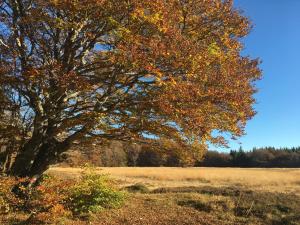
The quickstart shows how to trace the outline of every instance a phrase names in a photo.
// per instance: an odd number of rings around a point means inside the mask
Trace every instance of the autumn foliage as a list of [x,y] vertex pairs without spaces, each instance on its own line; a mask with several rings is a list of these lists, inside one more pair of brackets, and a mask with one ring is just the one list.
[[0,213],[1,221],[7,216],[9,217],[11,214],[16,213],[20,215],[24,214],[27,216],[23,219],[25,224],[60,224],[64,220],[71,219],[88,218],[92,214],[110,208],[118,208],[123,205],[126,196],[124,192],[118,190],[113,183],[113,181],[109,179],[107,175],[96,173],[93,168],[85,167],[81,178],[77,180],[63,180],[53,176],[44,175],[39,184],[35,189],[29,190],[24,186],[20,187],[22,192],[17,197],[11,190],[15,185],[19,185],[25,182],[28,179],[15,179],[11,177],[1,177],[0,190]]
[[163,138],[180,145],[195,155],[201,156],[208,143],[226,145],[225,132],[235,138],[243,134],[246,122],[255,115],[253,108],[255,88],[254,81],[260,78],[259,62],[241,54],[243,47],[241,40],[250,30],[251,26],[249,20],[233,7],[231,0],[167,0],[125,0],[86,0],[82,1],[72,0],[0,0],[0,92],[1,102],[8,102],[0,109],[6,115],[0,122],[0,139],[9,142],[11,137],[7,135],[11,129],[18,129],[13,150],[6,150],[8,156],[13,159],[4,172],[19,176],[34,176],[43,173],[57,158],[74,144],[92,143],[96,138],[102,142],[112,139],[124,140],[138,142],[147,138]]

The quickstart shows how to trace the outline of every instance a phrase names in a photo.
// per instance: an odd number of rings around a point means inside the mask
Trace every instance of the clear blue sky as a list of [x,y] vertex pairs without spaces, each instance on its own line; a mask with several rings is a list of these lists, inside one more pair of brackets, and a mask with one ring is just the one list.
[[[257,83],[260,92],[256,95],[257,103],[255,107],[258,112],[254,119],[248,122],[246,130],[247,134],[239,140],[244,149],[248,150],[254,147],[273,146],[278,147],[285,146],[289,147],[296,146],[300,146],[300,0],[235,0],[234,5],[238,8],[244,11],[244,15],[250,18],[253,23],[254,27],[249,36],[243,40],[245,47],[244,54],[254,57],[259,57],[262,61],[261,68],[263,71],[263,79]],[[232,142],[229,146],[233,149],[237,149],[240,145],[236,142]]]

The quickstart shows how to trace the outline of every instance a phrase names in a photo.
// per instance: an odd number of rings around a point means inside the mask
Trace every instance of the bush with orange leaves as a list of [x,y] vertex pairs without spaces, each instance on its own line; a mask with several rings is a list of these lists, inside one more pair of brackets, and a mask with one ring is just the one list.
[[39,224],[46,223],[50,223],[54,222],[53,220],[64,218],[72,215],[72,212],[65,206],[68,196],[68,189],[75,183],[72,181],[60,180],[54,177],[44,176],[42,181],[39,186],[33,189],[30,194],[30,199],[28,200],[27,207],[31,214],[30,219],[36,223],[39,222]]
[[[57,179],[53,177],[44,176],[42,181],[36,188],[28,189],[24,186],[20,186],[21,183],[25,183],[27,178],[19,179],[12,177],[1,177],[0,190],[0,215],[7,214],[14,212],[21,212],[25,213],[29,215],[27,222],[35,224],[39,224],[55,222],[53,220],[71,215],[71,211],[65,207],[65,200],[67,195],[67,191],[70,186],[74,182],[70,181],[62,181]],[[22,192],[19,196],[12,192],[13,188],[17,185],[19,185]]]
[[25,204],[25,200],[17,197],[17,196],[12,193],[12,188],[17,184],[21,182],[23,182],[23,180],[7,177],[0,177],[1,180],[0,185],[0,214],[7,214],[13,211],[20,209],[20,206],[24,206]]
[[[55,224],[60,221],[69,218],[88,216],[92,213],[94,213],[106,208],[113,208],[121,206],[124,201],[124,192],[121,192],[114,188],[112,183],[106,175],[95,174],[91,168],[85,171],[81,179],[76,181],[74,180],[62,180],[52,176],[44,175],[37,186],[29,189],[20,184],[25,184],[28,179],[17,179],[13,177],[1,177],[0,190],[0,216],[4,214],[9,214],[13,212],[21,212],[27,215],[26,223],[33,224]],[[12,190],[17,184],[19,187],[19,194],[13,193]]]

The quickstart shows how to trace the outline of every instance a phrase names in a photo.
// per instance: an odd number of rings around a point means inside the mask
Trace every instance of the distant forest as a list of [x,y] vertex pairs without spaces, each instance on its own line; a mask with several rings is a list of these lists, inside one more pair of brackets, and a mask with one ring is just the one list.
[[238,151],[232,150],[228,153],[223,153],[215,151],[208,151],[203,160],[204,161],[197,162],[195,166],[216,167],[273,167],[300,168],[300,147],[288,148],[283,148],[265,147],[263,148],[254,148],[250,151],[244,151],[241,147]]
[[112,167],[116,167],[120,166],[127,167],[157,167],[161,166],[174,167],[199,166],[206,167],[265,167],[300,168],[300,147],[294,148],[277,148],[271,147],[259,148],[255,148],[250,151],[245,151],[241,148],[238,150],[232,150],[228,153],[213,151],[209,151],[203,156],[202,160],[197,160],[178,154],[183,151],[176,151],[176,148],[169,151],[158,151],[146,145],[134,145],[118,141],[112,141],[105,147],[94,146],[86,148],[86,147],[71,151],[62,158],[61,159],[61,164],[65,164],[67,166],[80,166],[87,162],[95,166]]

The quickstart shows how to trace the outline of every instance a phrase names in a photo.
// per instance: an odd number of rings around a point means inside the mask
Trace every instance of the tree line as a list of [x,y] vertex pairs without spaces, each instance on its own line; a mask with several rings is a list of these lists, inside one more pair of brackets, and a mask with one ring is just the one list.
[[88,163],[95,166],[114,167],[122,166],[125,167],[158,167],[162,166],[171,167],[185,167],[189,166],[214,167],[251,167],[255,168],[259,167],[268,168],[274,167],[289,168],[300,168],[300,147],[286,148],[265,147],[261,148],[254,148],[250,151],[246,151],[241,148],[238,150],[231,150],[229,153],[210,150],[203,155],[201,160],[194,158],[189,154],[182,154],[183,151],[176,150],[178,146],[174,145],[172,151],[167,148],[164,149],[162,144],[160,142],[160,150],[148,144],[141,145],[122,142],[114,141],[105,146],[94,146],[94,148],[89,148],[89,150],[80,149],[73,151],[61,158],[61,163],[67,166],[79,166]]
[[264,167],[268,168],[269,167],[296,168],[300,168],[300,147],[286,148],[265,147],[261,148],[254,148],[250,151],[244,151],[241,147],[238,151],[232,150],[228,153],[219,152],[215,151],[208,151],[206,155],[203,160],[196,163],[197,166],[218,167]]

